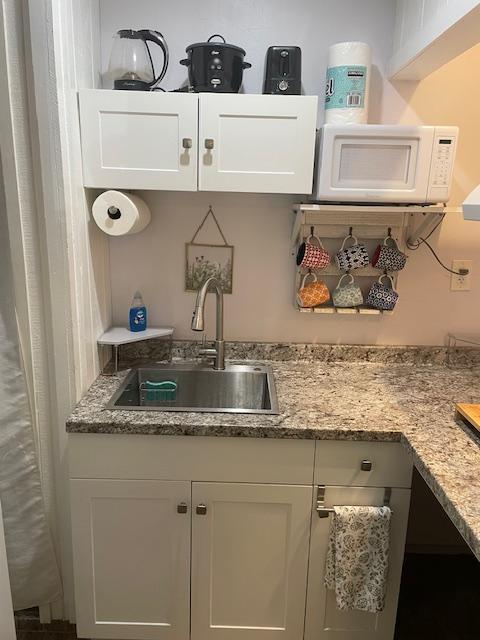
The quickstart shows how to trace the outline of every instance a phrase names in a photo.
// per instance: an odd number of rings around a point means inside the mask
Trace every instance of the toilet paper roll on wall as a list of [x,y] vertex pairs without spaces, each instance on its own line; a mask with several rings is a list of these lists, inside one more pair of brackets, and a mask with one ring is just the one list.
[[146,203],[138,196],[114,190],[108,190],[97,197],[93,204],[92,209],[93,218],[100,229],[109,235],[114,236],[120,236],[138,233],[142,231],[149,223],[151,219],[151,213]]
[[344,42],[332,45],[329,49],[326,84],[325,111],[325,122],[331,124],[365,124],[368,120],[369,89],[371,70],[371,51],[368,44],[361,42]]

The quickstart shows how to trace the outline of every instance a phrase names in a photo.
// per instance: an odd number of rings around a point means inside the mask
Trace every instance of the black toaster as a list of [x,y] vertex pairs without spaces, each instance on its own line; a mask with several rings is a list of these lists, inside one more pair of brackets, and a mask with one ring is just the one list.
[[270,46],[267,51],[266,58],[263,94],[296,95],[301,95],[301,51],[300,47],[294,46]]

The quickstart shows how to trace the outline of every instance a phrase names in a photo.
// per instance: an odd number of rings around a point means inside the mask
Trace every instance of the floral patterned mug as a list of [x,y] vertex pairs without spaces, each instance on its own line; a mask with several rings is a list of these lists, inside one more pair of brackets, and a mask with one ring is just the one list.
[[407,257],[403,252],[399,250],[398,246],[394,238],[390,236],[387,236],[382,245],[378,245],[372,258],[372,266],[383,271],[392,271],[396,272],[401,270],[406,266]]
[[326,267],[330,264],[331,258],[330,254],[325,249],[319,237],[311,234],[299,247],[296,260],[298,266],[300,266],[306,269],[322,269]]
[[[362,292],[358,284],[355,283],[354,278],[351,274],[343,274],[341,277],[336,287],[332,293],[332,299],[335,307],[349,308],[358,306],[363,304],[364,301]],[[342,287],[342,283],[345,278],[349,278],[350,282]]]
[[[339,269],[343,271],[349,271],[355,269],[364,267],[369,264],[369,256],[366,248],[363,244],[359,244],[357,238],[350,234],[344,240],[340,250],[335,257],[336,264]],[[353,245],[348,247],[344,247],[349,240],[353,240]]]
[[[325,283],[318,280],[316,274],[309,272],[303,277],[300,289],[297,294],[297,301],[300,307],[308,308],[315,307],[330,300],[330,293]],[[310,278],[314,279],[310,282],[306,282]]]
[[[379,277],[378,281],[374,282],[368,294],[366,301],[367,305],[380,310],[393,310],[398,300],[399,296],[397,292],[395,291],[392,277],[388,275],[383,275]],[[383,280],[384,278],[390,281],[388,285],[383,284]]]

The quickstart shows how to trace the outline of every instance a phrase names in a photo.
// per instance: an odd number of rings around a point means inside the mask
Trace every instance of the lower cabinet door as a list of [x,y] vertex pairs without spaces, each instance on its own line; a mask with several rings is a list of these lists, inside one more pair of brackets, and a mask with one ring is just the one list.
[[107,638],[135,640],[187,640],[189,636],[190,580],[190,539],[191,523],[189,482],[75,479],[71,483],[71,500],[77,633],[80,638]]
[[[398,596],[400,585],[410,499],[410,489],[392,489],[390,505],[393,512],[391,523],[389,566],[385,607],[381,613],[376,614],[358,611],[341,611],[336,607],[335,594],[324,586],[325,565],[332,515],[326,518],[320,518],[314,513],[312,520],[306,616],[305,640],[392,640],[394,636]],[[384,494],[384,488],[364,488],[327,486],[325,493],[325,507],[337,505],[382,505]],[[316,495],[313,499],[314,510],[316,505]]]
[[312,486],[301,486],[207,483],[197,482],[192,485],[192,581],[191,640],[234,640],[242,638],[249,640],[273,639],[298,640],[303,638],[310,524],[311,518]]

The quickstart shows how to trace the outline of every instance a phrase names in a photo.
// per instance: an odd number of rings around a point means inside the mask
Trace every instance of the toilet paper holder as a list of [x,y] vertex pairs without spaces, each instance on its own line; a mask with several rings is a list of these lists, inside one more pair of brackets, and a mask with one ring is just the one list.
[[151,213],[149,207],[143,199],[136,195],[116,190],[108,190],[101,193],[94,201],[92,205],[92,216],[99,229],[108,235],[113,236],[120,236],[134,234],[138,233],[144,230],[151,220]]

